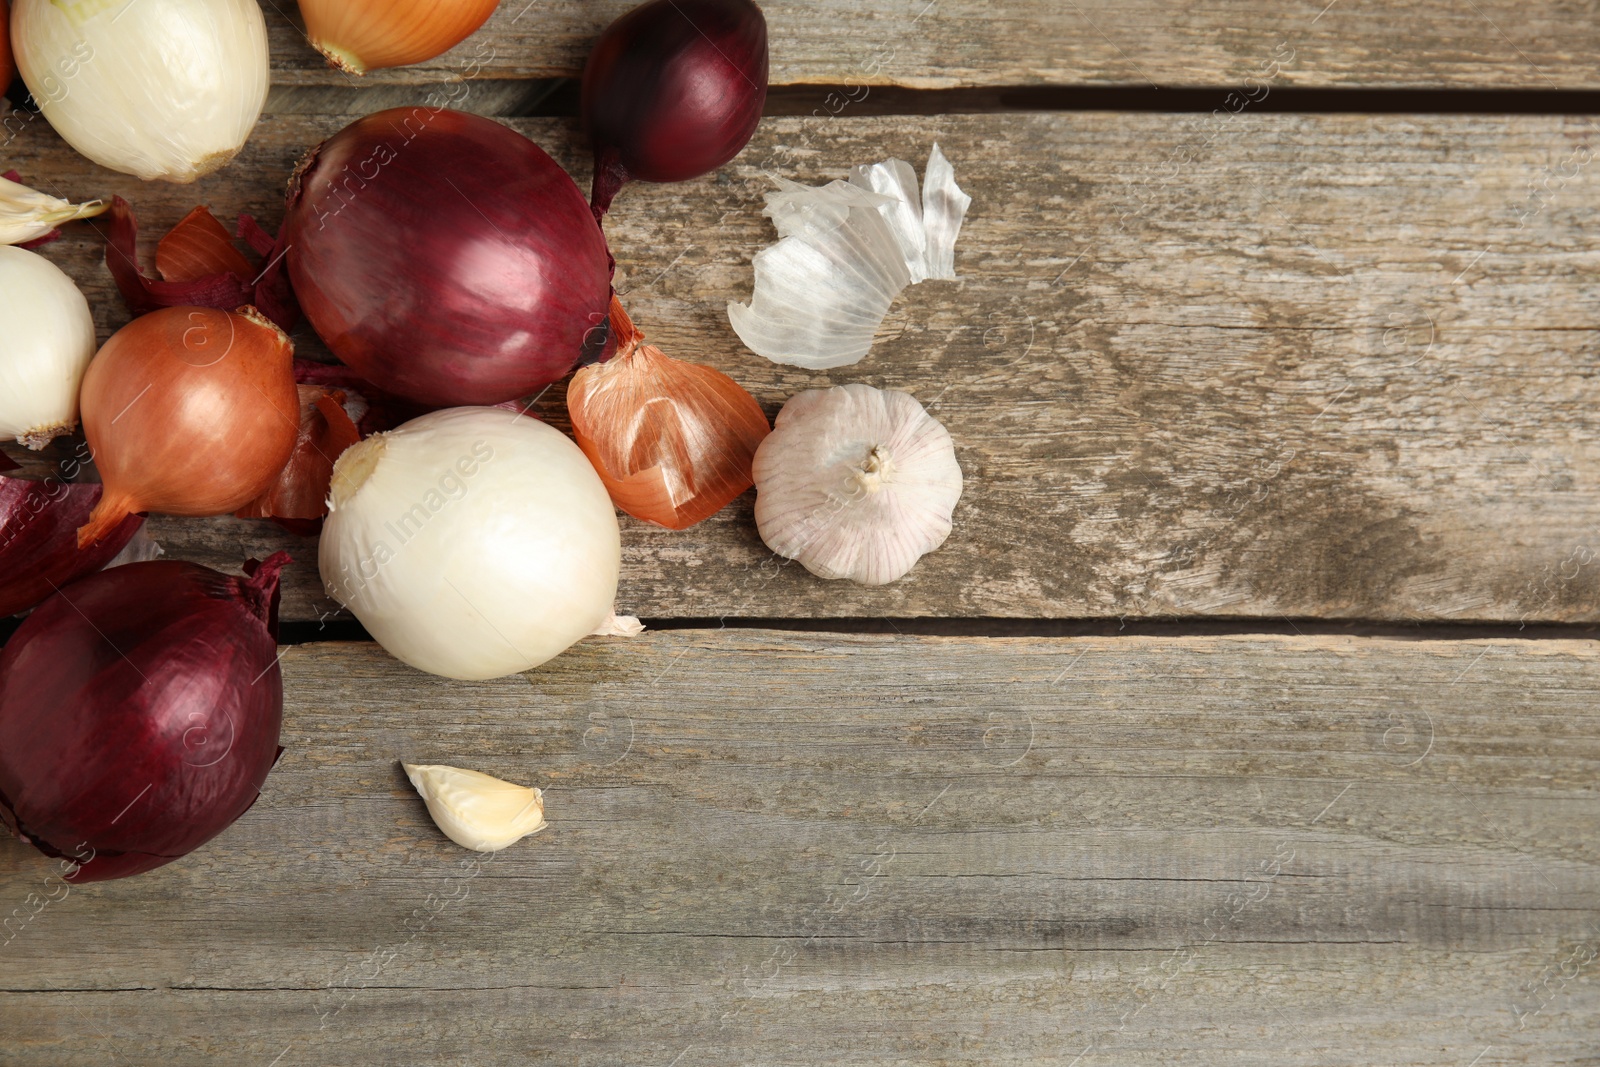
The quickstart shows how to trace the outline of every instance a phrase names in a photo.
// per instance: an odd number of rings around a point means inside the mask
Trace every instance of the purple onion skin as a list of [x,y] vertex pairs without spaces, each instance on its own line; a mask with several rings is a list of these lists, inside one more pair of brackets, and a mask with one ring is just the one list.
[[62,587],[102,569],[127,543],[144,523],[140,516],[130,516],[101,542],[80,551],[77,546],[77,528],[85,524],[103,489],[98,484],[70,484],[54,479],[35,481],[0,476],[0,619],[35,607]]
[[603,235],[569,176],[535,143],[492,120],[445,109],[418,107],[386,110],[358,120],[316,148],[290,185],[284,238],[289,274],[303,312],[336,356],[380,389],[431,407],[496,404],[533,393],[563,376],[605,337],[609,305],[610,258]]
[[277,757],[282,715],[282,687],[274,635],[278,576],[289,556],[281,552],[255,567],[253,577],[237,579],[181,560],[134,563],[94,575],[66,588],[32,613],[0,654],[0,822],[48,855],[81,862],[69,881],[100,881],[142,873],[181,857],[222,832],[252,805]]
[[733,159],[747,144],[758,125],[766,98],[769,70],[767,25],[760,8],[750,0],[653,0],[623,15],[604,30],[591,52],[583,71],[580,111],[595,152],[595,174],[591,205],[597,217],[603,216],[616,192],[630,179],[658,182],[684,181],[705,175]]

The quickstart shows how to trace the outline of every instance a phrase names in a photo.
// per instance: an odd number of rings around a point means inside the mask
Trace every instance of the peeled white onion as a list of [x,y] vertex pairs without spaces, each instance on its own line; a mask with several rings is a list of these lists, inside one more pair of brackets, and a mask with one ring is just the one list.
[[0,246],[0,439],[12,439],[38,450],[55,437],[73,430],[78,420],[78,395],[84,373],[96,350],[96,331],[87,300],[74,282],[51,261],[29,251],[11,246]]
[[349,448],[336,462],[319,555],[320,572],[328,594],[353,612],[371,635],[396,658],[430,673],[463,680],[485,680],[521,672],[545,662],[610,621],[620,568],[620,531],[610,496],[582,451],[564,435],[537,420],[500,408],[454,408],[428,414]]
[[67,142],[95,163],[145,179],[191,182],[226,165],[244,144],[264,105],[270,79],[265,21],[257,0],[19,0],[13,4],[12,41],[19,71],[48,121]]

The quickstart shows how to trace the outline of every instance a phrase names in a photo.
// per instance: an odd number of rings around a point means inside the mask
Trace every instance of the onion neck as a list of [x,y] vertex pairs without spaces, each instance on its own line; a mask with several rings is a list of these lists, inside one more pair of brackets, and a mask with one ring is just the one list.
[[630,178],[628,171],[621,163],[615,148],[608,147],[596,150],[591,198],[591,210],[597,222],[602,222],[605,215],[609,210],[613,199]]

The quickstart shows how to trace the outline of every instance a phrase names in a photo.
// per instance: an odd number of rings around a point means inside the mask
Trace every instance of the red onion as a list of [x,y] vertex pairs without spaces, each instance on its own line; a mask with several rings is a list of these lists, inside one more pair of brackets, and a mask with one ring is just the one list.
[[684,181],[707,174],[731,160],[745,147],[759,122],[766,97],[768,77],[767,27],[761,9],[750,0],[651,0],[616,20],[601,34],[587,61],[582,78],[581,114],[596,155],[591,205],[597,218],[604,215],[616,193],[630,178],[656,182]]
[[249,563],[250,578],[229,577],[189,562],[157,561],[125,565],[78,581],[44,603],[26,620],[0,654],[0,821],[49,856],[88,860],[69,878],[80,883],[128,876],[163,866],[216,836],[252,806],[277,756],[282,713],[282,687],[275,642],[278,575],[290,558],[281,552],[261,564]]
[[102,569],[127,544],[143,523],[142,517],[129,515],[104,539],[84,549],[78,549],[76,529],[85,523],[103,491],[99,484],[68,484],[56,479],[36,481],[0,476],[0,619],[34,607],[63,586]]
[[492,405],[537,391],[560,377],[605,342],[609,296],[609,257],[604,238],[572,180],[536,144],[492,120],[449,110],[418,107],[383,111],[358,120],[313,150],[290,185],[284,235],[290,276],[303,312],[334,354],[377,387],[407,399],[436,406]]

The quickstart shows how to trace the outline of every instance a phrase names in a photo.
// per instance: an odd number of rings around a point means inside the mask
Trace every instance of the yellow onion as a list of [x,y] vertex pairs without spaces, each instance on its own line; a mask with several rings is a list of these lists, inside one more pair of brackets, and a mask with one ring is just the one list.
[[610,321],[619,351],[610,361],[580,369],[568,388],[568,405],[576,441],[595,467],[616,505],[631,516],[672,529],[683,530],[714,514],[753,485],[752,458],[771,428],[757,401],[733,379],[715,369],[672,358],[653,345],[642,344],[643,338],[613,295]]
[[425,62],[447,51],[476,31],[498,7],[498,0],[301,0],[300,6],[311,44],[326,57],[331,66],[359,76],[370,70]]
[[166,308],[143,316],[118,331],[95,356],[84,379],[80,402],[84,430],[104,483],[104,495],[79,533],[80,548],[96,542],[130,514],[151,510],[185,516],[223,515],[243,507],[271,488],[290,457],[300,433],[300,405],[292,368],[292,346],[286,336],[251,307],[232,312],[196,307]]

